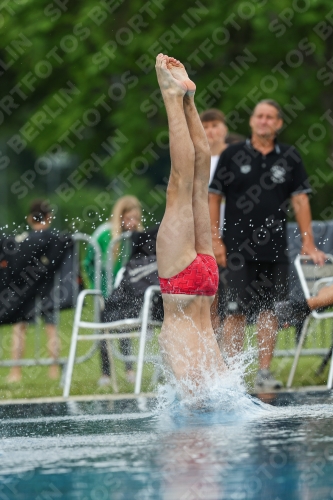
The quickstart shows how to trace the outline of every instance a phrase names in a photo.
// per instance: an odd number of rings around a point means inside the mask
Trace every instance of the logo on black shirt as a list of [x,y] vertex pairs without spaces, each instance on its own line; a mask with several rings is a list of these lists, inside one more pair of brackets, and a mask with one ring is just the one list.
[[284,168],[278,165],[274,165],[270,170],[271,170],[271,181],[279,184],[285,182],[286,179],[285,178],[286,172]]
[[240,169],[241,173],[246,174],[250,172],[251,170],[251,165],[244,165],[240,166]]

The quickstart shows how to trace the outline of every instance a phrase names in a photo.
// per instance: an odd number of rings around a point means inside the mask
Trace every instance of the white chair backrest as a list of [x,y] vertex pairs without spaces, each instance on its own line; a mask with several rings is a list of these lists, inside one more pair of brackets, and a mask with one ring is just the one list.
[[98,226],[92,234],[91,237],[95,240],[97,241],[99,237],[104,231],[108,230],[112,231],[112,223],[108,221],[107,221]]
[[310,298],[311,296],[316,294],[317,287],[315,287],[319,280],[322,280],[323,283],[327,281],[331,277],[333,282],[333,255],[327,254],[325,265],[321,266],[315,265],[311,259],[307,256],[302,255],[298,255],[295,260],[295,266],[301,283],[302,289],[306,298]]
[[115,279],[113,287],[113,289],[117,289],[119,286],[123,278],[124,273],[126,268],[125,267],[121,267],[117,273]]

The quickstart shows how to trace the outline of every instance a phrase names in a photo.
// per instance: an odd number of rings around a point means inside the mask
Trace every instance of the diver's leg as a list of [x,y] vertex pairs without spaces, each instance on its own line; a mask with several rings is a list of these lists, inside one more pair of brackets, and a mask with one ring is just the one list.
[[194,95],[190,95],[184,97],[184,106],[185,114],[189,128],[190,133],[194,146],[195,152],[194,175],[193,188],[192,205],[194,221],[195,235],[195,249],[197,253],[206,254],[214,256],[212,245],[212,239],[208,201],[208,190],[210,170],[210,148],[194,102]]
[[187,91],[184,97],[184,112],[191,139],[193,143],[195,152],[192,205],[194,221],[195,241],[195,248],[197,253],[208,254],[214,256],[212,248],[212,241],[208,203],[208,188],[210,172],[210,162],[211,154],[209,144],[194,102],[195,84],[189,79],[186,71],[184,65],[174,58],[169,57],[167,65],[173,76],[181,82],[187,85]]
[[[181,82],[186,84],[188,90],[184,97],[184,111],[189,133],[193,143],[195,153],[192,204],[194,222],[195,242],[195,249],[197,253],[206,254],[213,256],[212,241],[208,203],[208,189],[210,170],[210,160],[211,156],[209,144],[194,102],[195,84],[190,80],[184,67],[179,61],[173,58],[168,58],[168,66],[173,76]],[[200,301],[201,303],[200,314],[200,331],[199,340],[201,343],[200,348],[197,352],[200,358],[195,361],[194,365],[205,371],[211,372],[220,373],[225,367],[212,326],[211,319],[211,305],[213,301],[213,297],[208,297],[202,296]]]
[[166,109],[168,120],[171,163],[171,169],[167,192],[166,210],[158,232],[157,241],[157,259],[159,276],[165,278],[173,276],[188,266],[196,258],[192,200],[195,152],[185,117],[183,105],[183,98],[186,91],[185,87],[173,77],[167,67],[167,56],[159,54],[156,59],[156,72]]

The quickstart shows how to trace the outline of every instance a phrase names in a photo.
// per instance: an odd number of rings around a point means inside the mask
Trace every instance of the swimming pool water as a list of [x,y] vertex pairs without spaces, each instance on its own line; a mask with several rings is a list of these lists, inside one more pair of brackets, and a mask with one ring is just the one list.
[[258,400],[248,398],[246,406],[241,402],[237,411],[237,400],[231,412],[224,408],[211,410],[196,408],[167,407],[156,409],[156,400],[150,399],[93,402],[0,406],[0,499],[10,500],[33,499],[123,500],[128,499],[184,500],[205,499],[326,500],[333,499],[333,402],[332,393],[324,391],[308,393],[285,393],[265,395],[265,405]]

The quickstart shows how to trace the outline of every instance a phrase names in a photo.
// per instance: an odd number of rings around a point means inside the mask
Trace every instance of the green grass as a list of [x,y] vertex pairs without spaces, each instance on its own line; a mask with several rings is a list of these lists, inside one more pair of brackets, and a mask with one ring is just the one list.
[[[293,383],[293,387],[326,385],[328,376],[329,366],[329,362],[323,372],[319,377],[315,373],[321,363],[323,358],[320,356],[300,356]],[[304,342],[303,349],[318,348],[329,348],[333,340],[332,334],[333,326],[332,320],[328,319],[317,321],[312,319],[310,323],[309,333]],[[271,370],[277,379],[281,380],[285,387],[292,365],[293,357],[289,356],[287,357],[274,357],[271,364]],[[295,349],[295,328],[289,328],[280,331],[277,338],[276,349],[283,350],[291,350]],[[251,365],[245,378],[247,384],[249,388],[253,387],[254,378],[258,368],[257,359]],[[254,327],[248,327],[247,332],[246,345],[256,348],[256,340],[254,332]]]
[[[61,396],[63,390],[60,386],[60,380],[51,380],[48,376],[48,366],[42,366],[22,367],[22,380],[17,383],[8,383],[6,379],[10,368],[0,367],[0,399],[19,398],[28,398]],[[110,386],[98,387],[97,382],[101,374],[99,349],[89,360],[80,364],[75,363],[71,387],[71,395],[104,394],[108,394],[113,392]],[[39,357],[48,358],[46,346],[46,336],[43,325],[37,326],[38,335],[36,335],[36,327],[32,325],[28,328],[26,340],[25,358],[34,359],[36,355],[36,343],[39,348]],[[62,311],[60,315],[59,334],[61,341],[61,357],[68,357],[74,314],[73,310]],[[0,360],[10,359],[12,331],[12,326],[1,326],[0,331]],[[133,392],[133,385],[126,382],[124,367],[122,361],[116,360],[116,368],[118,384],[120,393],[128,393]],[[142,389],[147,392],[154,388],[150,384],[154,369],[153,364],[147,364],[144,368]],[[88,352],[93,344],[92,340],[77,343],[77,356],[81,356]],[[84,310],[84,319],[93,319],[91,301]],[[156,341],[149,344],[149,349],[156,351],[157,345]],[[137,351],[137,340],[133,340],[133,349]],[[94,333],[85,329],[84,333]]]
[[[62,389],[59,384],[59,380],[51,380],[48,376],[48,367],[36,366],[22,368],[22,382],[9,384],[6,380],[10,368],[0,367],[0,399],[62,396]],[[101,373],[99,352],[97,350],[92,358],[81,364],[76,364],[74,368],[71,390],[71,395],[109,394],[113,392],[110,386],[101,388],[96,385]],[[322,385],[326,383],[328,374],[328,365],[320,378],[314,374],[322,359],[318,356],[301,357],[295,377],[293,386]],[[332,340],[332,323],[326,320],[314,324],[314,333],[309,336],[305,347],[329,347]],[[68,357],[74,311],[62,311],[60,317],[60,324],[59,329],[61,341],[61,357]],[[276,376],[286,384],[292,361],[292,357],[274,358],[271,367]],[[0,329],[0,359],[10,359],[11,339],[12,327],[3,325]],[[277,347],[281,349],[292,349],[295,344],[295,334],[293,328],[279,332]],[[133,385],[126,382],[123,363],[117,359],[116,368],[120,393],[133,393]],[[36,345],[35,325],[28,328],[25,358],[34,358]],[[153,365],[145,364],[143,378],[142,391],[146,392],[154,390],[151,384],[151,377],[153,373]],[[248,368],[245,379],[250,391],[253,386],[253,381],[257,367],[256,358]],[[43,326],[41,324],[39,345],[41,357],[47,357],[46,342],[46,337]],[[88,351],[93,342],[78,342],[77,355],[81,355]],[[255,335],[253,335],[253,328],[249,328],[247,334],[247,343],[252,346],[256,345]],[[85,319],[92,318],[91,304],[85,308]],[[150,348],[156,353],[157,347],[156,336],[150,344]],[[137,341],[134,341],[134,350],[137,346]]]

